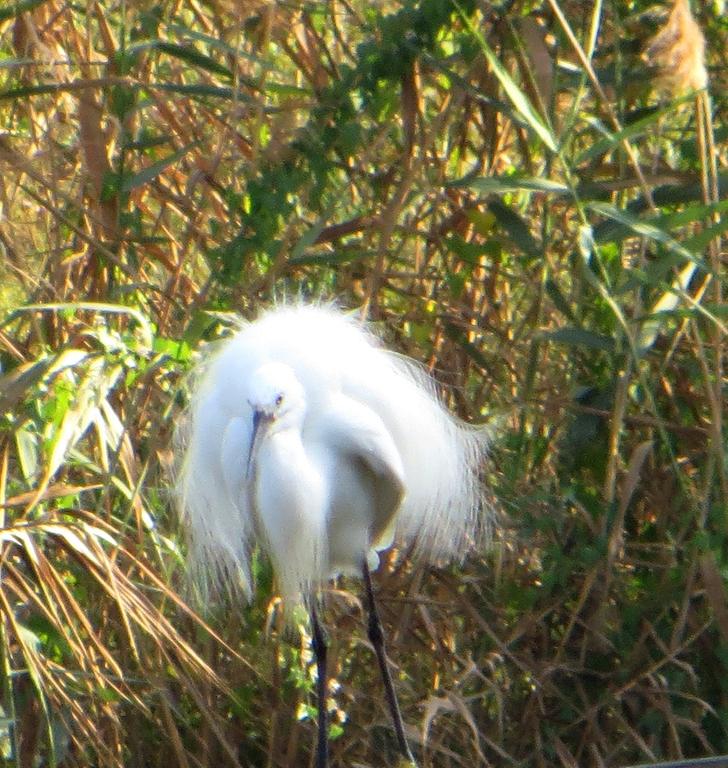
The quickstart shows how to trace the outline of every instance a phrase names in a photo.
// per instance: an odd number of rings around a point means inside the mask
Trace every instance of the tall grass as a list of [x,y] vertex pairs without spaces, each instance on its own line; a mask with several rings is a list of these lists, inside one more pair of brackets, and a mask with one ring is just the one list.
[[[277,623],[275,591],[265,562],[257,565],[260,588],[254,606],[209,607],[207,626],[184,604],[184,548],[168,490],[172,429],[185,408],[184,378],[200,344],[223,333],[231,312],[252,315],[277,296],[332,296],[369,314],[390,344],[429,365],[463,418],[493,421],[499,436],[488,475],[499,518],[495,545],[460,569],[415,572],[403,553],[393,552],[377,576],[405,713],[422,766],[611,766],[728,751],[728,628],[724,398],[726,170],[726,27],[715,3],[698,7],[697,29],[706,35],[709,91],[696,93],[672,74],[659,19],[647,2],[509,2],[502,6],[440,0],[381,3],[64,3],[59,0],[27,0],[0,7],[0,377],[0,633],[2,696],[0,747],[6,765],[305,765],[312,752],[312,670],[308,640],[287,638]],[[387,765],[396,759],[354,592],[342,581],[331,594],[334,765]]]

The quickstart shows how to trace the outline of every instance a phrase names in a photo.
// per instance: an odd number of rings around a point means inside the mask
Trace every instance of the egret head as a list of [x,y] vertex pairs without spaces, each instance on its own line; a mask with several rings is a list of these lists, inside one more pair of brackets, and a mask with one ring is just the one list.
[[256,370],[250,379],[248,393],[248,402],[252,410],[252,431],[248,464],[248,476],[250,476],[260,442],[265,436],[282,429],[300,426],[305,412],[305,394],[302,386],[289,366],[280,363],[272,362],[263,365]]
[[302,414],[305,406],[304,390],[291,368],[287,365],[281,363],[271,362],[263,365],[254,372],[249,382],[248,395],[248,402],[254,414],[259,413],[261,418],[273,422],[286,421],[287,416],[295,414]]

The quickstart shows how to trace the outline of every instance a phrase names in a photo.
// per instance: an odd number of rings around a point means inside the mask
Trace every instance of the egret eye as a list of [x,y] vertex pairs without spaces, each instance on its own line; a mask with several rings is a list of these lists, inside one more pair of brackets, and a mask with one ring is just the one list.
[[284,399],[284,398],[283,394],[278,394],[275,399],[275,404],[278,408],[282,403]]

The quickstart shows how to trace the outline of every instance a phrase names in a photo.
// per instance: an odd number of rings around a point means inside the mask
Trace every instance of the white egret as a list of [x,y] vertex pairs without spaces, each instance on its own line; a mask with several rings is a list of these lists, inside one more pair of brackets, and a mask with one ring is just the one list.
[[183,514],[190,532],[191,555],[202,575],[221,583],[237,572],[248,595],[252,594],[250,550],[257,543],[270,557],[284,603],[305,602],[310,612],[318,675],[318,768],[327,766],[326,687],[326,641],[317,613],[317,591],[329,576],[353,572],[364,577],[369,618],[369,637],[378,658],[400,751],[412,762],[389,670],[369,572],[379,563],[377,553],[396,541],[413,543],[413,553],[433,561],[461,555],[487,520],[480,479],[488,432],[461,422],[444,408],[426,371],[410,360],[385,349],[363,323],[330,306],[297,304],[274,308],[224,342],[203,368],[192,398],[178,487]]

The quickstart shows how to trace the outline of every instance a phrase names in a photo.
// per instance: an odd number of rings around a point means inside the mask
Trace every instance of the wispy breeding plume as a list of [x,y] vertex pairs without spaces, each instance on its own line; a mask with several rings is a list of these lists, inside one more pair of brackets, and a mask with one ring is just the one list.
[[707,87],[708,78],[705,62],[705,39],[699,25],[691,13],[689,0],[675,0],[673,8],[665,24],[650,42],[645,51],[645,59],[657,69],[660,85],[673,96]]

